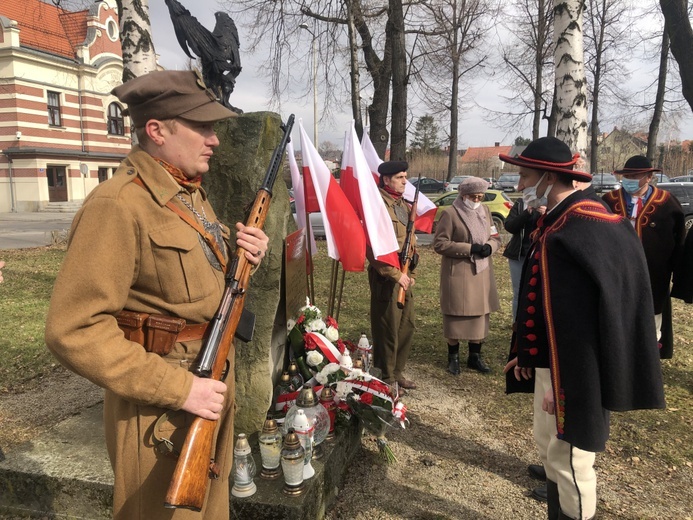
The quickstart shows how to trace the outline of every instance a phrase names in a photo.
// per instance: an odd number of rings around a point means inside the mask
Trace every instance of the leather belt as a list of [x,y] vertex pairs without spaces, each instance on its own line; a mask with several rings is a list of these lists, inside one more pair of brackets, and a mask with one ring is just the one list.
[[198,324],[187,325],[177,334],[176,342],[182,342],[199,340],[203,339],[204,336],[209,325],[209,322],[206,322]]

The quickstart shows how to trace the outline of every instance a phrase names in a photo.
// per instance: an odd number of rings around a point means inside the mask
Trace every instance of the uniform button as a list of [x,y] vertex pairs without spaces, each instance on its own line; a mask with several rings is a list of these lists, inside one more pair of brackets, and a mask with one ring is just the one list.
[[527,296],[528,300],[532,301],[532,302],[536,300],[537,294],[534,292],[529,292]]
[[539,271],[539,266],[537,265],[533,265],[532,268],[532,273],[535,274]]
[[537,337],[535,334],[528,334],[524,337],[528,340],[532,342],[536,341]]
[[538,281],[539,280],[535,277],[532,277],[529,281],[529,285],[533,287],[537,285]]
[[535,252],[534,257],[535,260],[537,260],[541,257],[540,256],[539,252]]
[[532,315],[535,314],[536,310],[534,306],[528,306],[526,310],[528,314]]
[[133,175],[135,172],[135,170],[131,168],[132,169],[128,169],[127,172],[128,175]]
[[538,348],[534,347],[533,347],[529,349],[528,348],[528,353],[533,356],[538,354]]
[[533,320],[528,320],[525,322],[525,326],[528,328],[532,328],[536,325],[535,324]]

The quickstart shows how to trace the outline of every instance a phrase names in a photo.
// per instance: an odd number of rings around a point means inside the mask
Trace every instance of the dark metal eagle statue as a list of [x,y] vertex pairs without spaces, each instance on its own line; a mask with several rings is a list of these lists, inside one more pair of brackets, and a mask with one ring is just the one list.
[[191,52],[195,54],[201,61],[203,79],[208,87],[214,91],[220,100],[226,107],[239,113],[243,112],[232,106],[229,101],[229,97],[234,89],[236,78],[242,70],[239,51],[240,44],[237,28],[231,17],[226,12],[215,12],[216,24],[212,33],[207,29],[182,5],[176,0],[164,0],[168,8],[178,42],[185,53],[190,59],[195,59]]

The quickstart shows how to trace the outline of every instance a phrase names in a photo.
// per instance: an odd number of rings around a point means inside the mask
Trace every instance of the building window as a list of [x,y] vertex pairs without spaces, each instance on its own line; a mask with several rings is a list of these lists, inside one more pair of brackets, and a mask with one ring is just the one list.
[[124,136],[124,120],[121,107],[116,103],[111,103],[108,108],[108,133],[113,135],[117,135]]
[[113,18],[109,18],[106,24],[107,34],[110,40],[114,42],[118,39],[119,35],[118,30],[118,26]]
[[99,183],[103,182],[108,179],[108,172],[109,168],[105,167],[99,167],[98,170],[98,181]]
[[60,94],[56,92],[48,91],[47,96],[48,121],[50,126],[61,126]]

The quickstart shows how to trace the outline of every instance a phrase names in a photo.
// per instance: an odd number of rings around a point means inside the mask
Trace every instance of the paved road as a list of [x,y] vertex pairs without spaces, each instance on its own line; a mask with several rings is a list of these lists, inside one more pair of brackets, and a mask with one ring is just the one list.
[[55,230],[64,230],[69,229],[75,213],[24,212],[18,213],[0,213],[0,249],[18,249],[44,246],[51,244],[51,232]]

